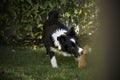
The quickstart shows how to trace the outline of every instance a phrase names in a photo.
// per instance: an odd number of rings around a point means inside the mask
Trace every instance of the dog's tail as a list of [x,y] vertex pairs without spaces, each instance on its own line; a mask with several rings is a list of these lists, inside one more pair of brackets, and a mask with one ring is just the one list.
[[56,10],[52,10],[54,11],[50,11],[48,15],[48,19],[51,20],[58,20],[58,16],[59,18],[58,13]]

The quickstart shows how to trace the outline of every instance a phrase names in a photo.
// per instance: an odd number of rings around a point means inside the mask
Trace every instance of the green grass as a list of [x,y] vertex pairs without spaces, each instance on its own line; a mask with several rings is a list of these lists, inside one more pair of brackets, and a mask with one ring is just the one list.
[[16,48],[4,47],[0,47],[0,67],[3,67],[5,71],[5,73],[0,75],[0,80],[94,80],[94,73],[93,75],[94,68],[92,66],[90,61],[89,60],[92,58],[91,53],[88,57],[88,66],[87,67],[83,69],[79,69],[77,66],[77,62],[75,61],[73,57],[64,57],[61,55],[56,55],[59,67],[60,68],[52,68],[50,62],[49,57],[45,55],[45,49],[43,48],[36,50],[28,49]]

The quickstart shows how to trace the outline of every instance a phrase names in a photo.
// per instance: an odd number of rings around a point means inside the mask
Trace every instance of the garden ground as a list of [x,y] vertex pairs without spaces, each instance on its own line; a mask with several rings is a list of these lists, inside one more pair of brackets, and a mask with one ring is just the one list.
[[6,71],[2,74],[0,74],[0,80],[95,80],[94,77],[94,69],[92,65],[92,58],[93,58],[92,54],[89,54],[87,60],[88,64],[86,68],[82,69],[80,69],[77,67],[77,63],[74,59],[73,57],[64,57],[61,55],[56,55],[59,67],[60,68],[55,68],[55,69],[51,67],[50,61],[48,57],[48,56],[45,55],[45,50],[46,49],[42,48],[35,50],[33,50],[29,48],[21,48],[3,47],[4,46],[0,47],[0,67],[1,67]]

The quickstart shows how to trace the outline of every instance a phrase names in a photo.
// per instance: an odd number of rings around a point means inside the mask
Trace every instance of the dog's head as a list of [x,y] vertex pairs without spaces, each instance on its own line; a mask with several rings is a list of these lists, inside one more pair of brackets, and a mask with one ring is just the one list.
[[78,46],[77,38],[75,32],[74,28],[72,27],[69,31],[64,34],[66,35],[62,35],[58,37],[57,36],[57,40],[60,42],[61,48],[61,50],[74,55],[76,58],[80,58],[78,57],[80,56],[83,49]]

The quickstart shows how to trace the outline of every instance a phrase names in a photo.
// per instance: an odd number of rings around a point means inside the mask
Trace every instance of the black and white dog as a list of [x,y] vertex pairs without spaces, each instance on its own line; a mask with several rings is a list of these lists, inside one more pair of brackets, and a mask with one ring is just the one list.
[[57,61],[55,55],[56,51],[58,53],[60,53],[64,56],[70,56],[72,55],[76,58],[74,59],[79,59],[80,56],[83,50],[83,49],[78,46],[75,33],[73,26],[70,30],[68,28],[58,21],[58,15],[57,11],[52,11],[49,13],[49,17],[48,20],[44,23],[43,28],[43,35],[42,33],[43,42],[47,51],[47,55],[49,55],[51,60],[52,67],[56,68],[57,66],[58,68]]

